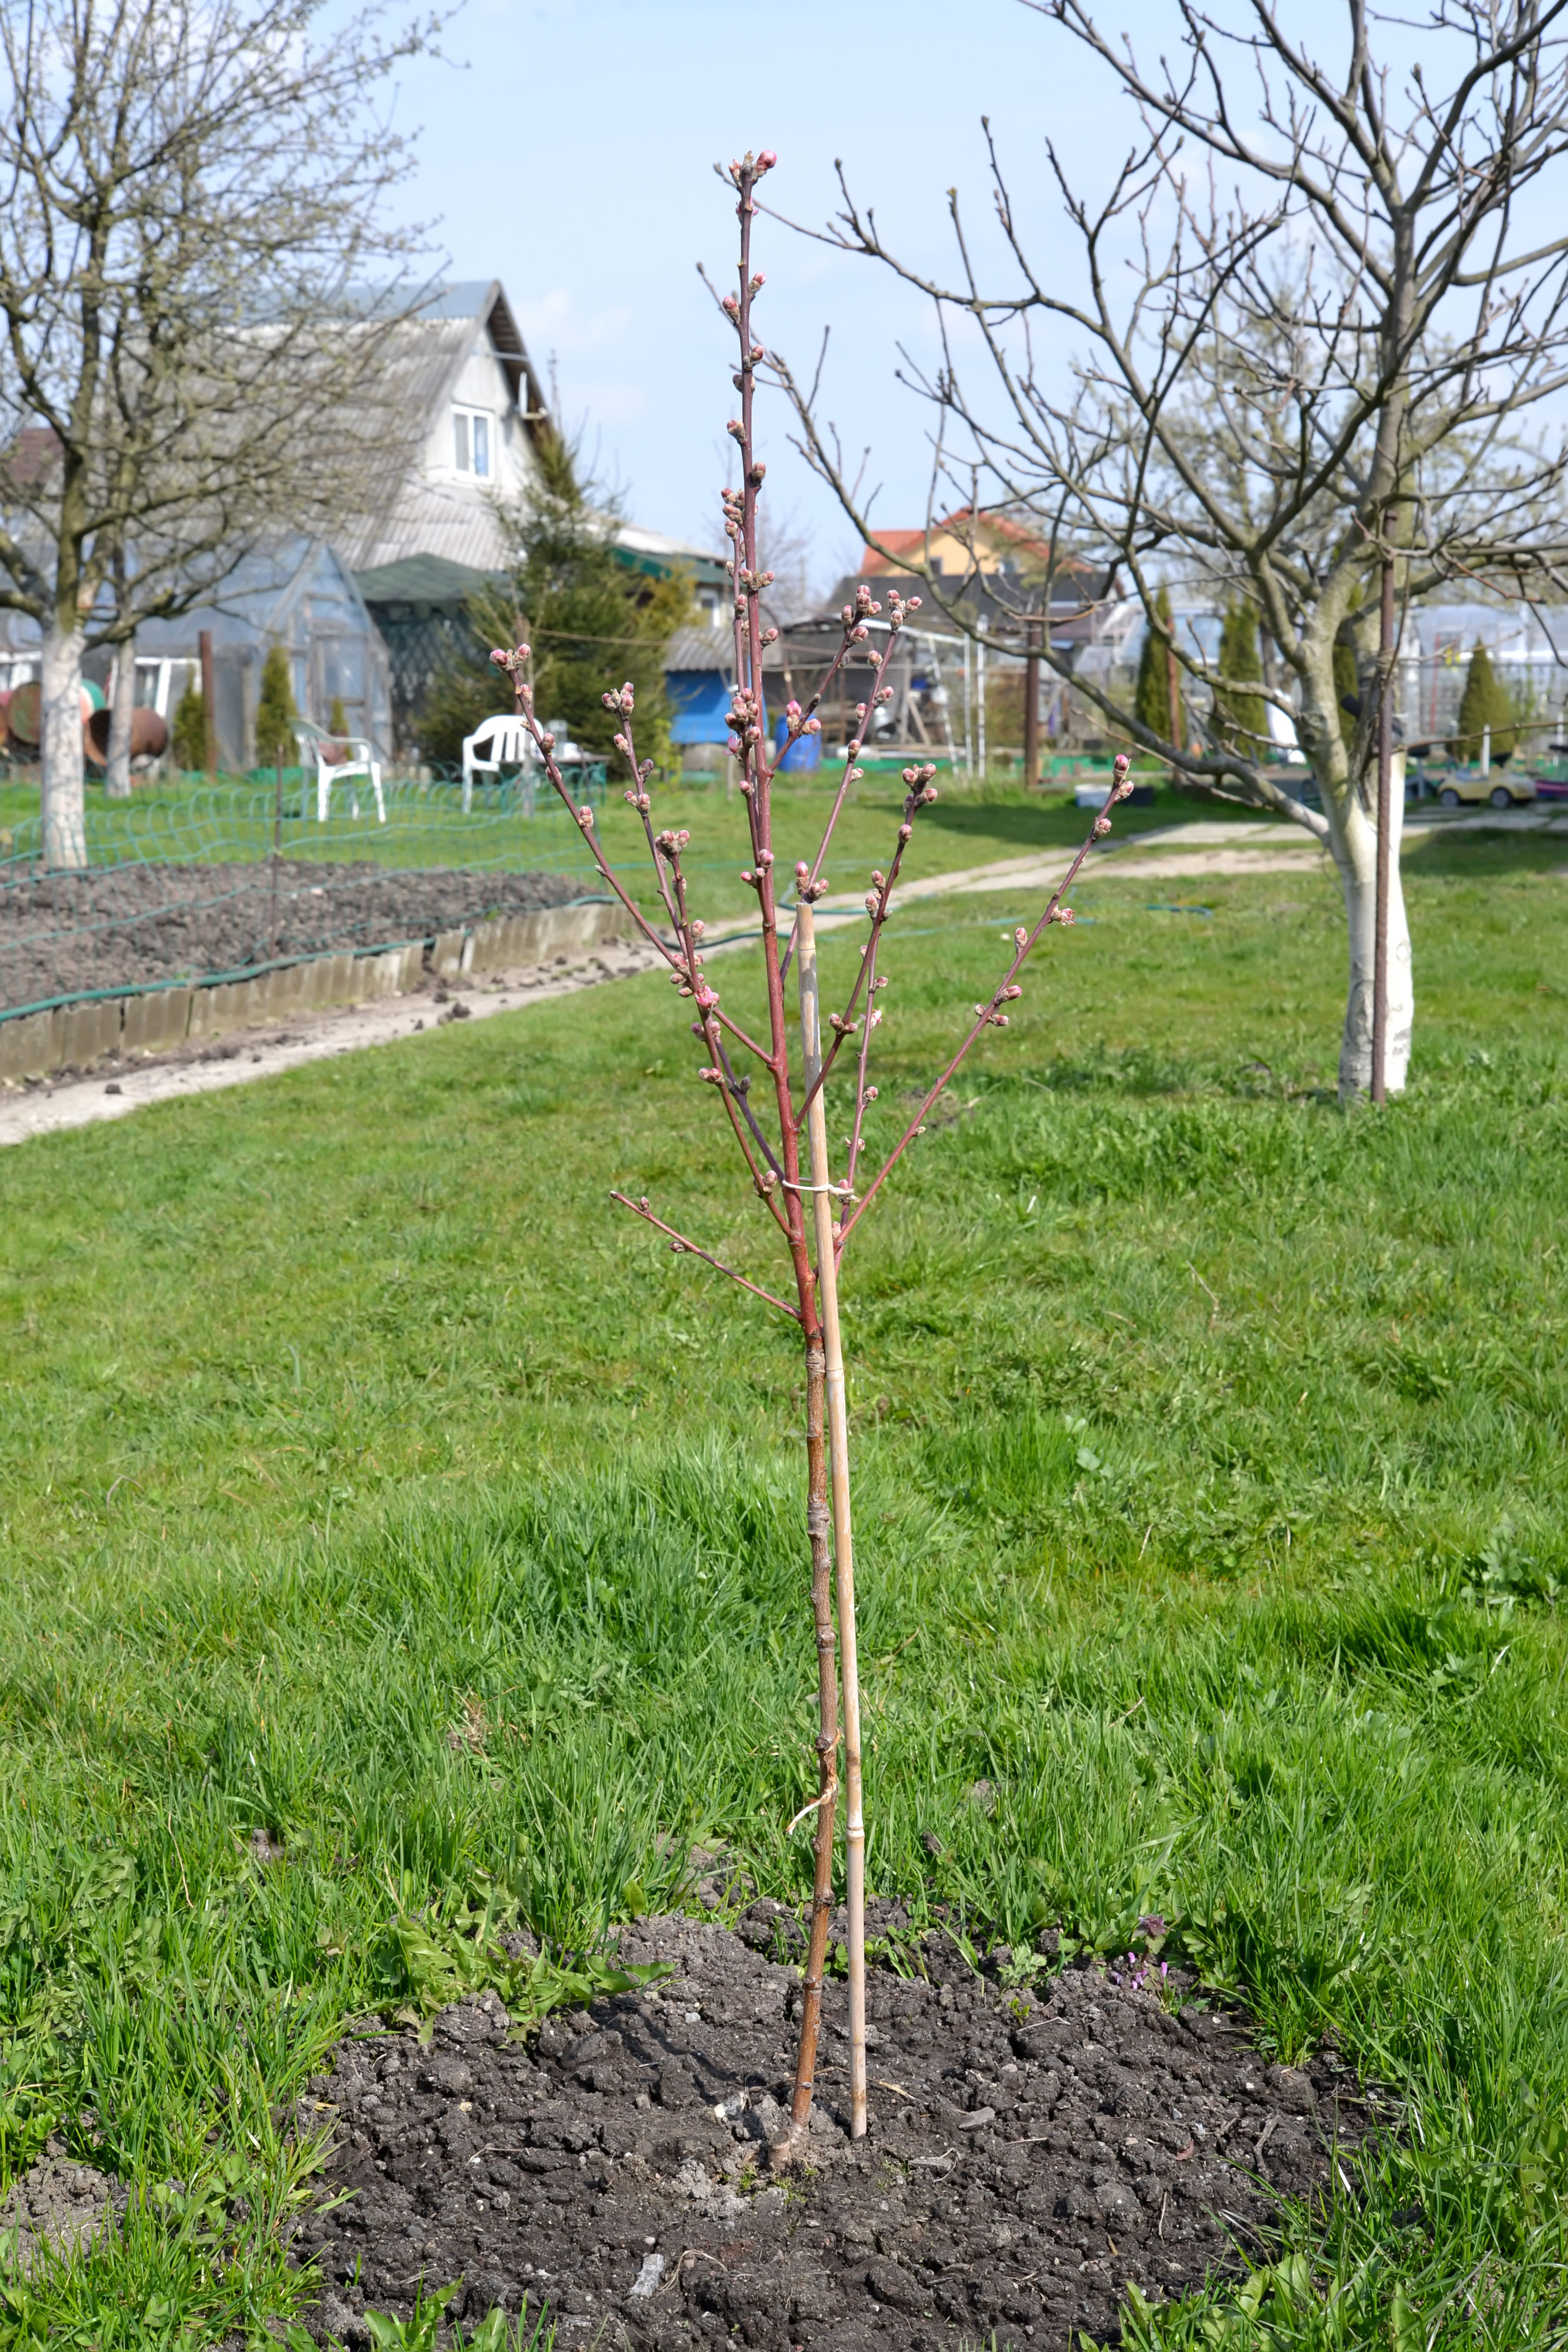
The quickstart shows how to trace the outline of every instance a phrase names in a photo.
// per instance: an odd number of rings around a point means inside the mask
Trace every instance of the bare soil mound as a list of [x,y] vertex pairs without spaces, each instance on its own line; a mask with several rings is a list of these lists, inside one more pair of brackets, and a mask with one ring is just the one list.
[[582,882],[562,875],[444,869],[395,871],[369,864],[311,863],[284,859],[279,870],[274,925],[274,876],[268,862],[201,866],[141,864],[45,875],[0,887],[0,1010],[89,991],[132,990],[161,982],[240,971],[279,959],[404,943],[479,921],[565,903],[582,895]]
[[1259,2241],[1279,2194],[1307,2198],[1329,2182],[1333,2144],[1356,2144],[1367,2127],[1350,2077],[1330,2058],[1300,2072],[1266,2063],[1229,2017],[1168,2013],[1152,1993],[1096,1968],[1069,1969],[1029,1994],[973,1976],[946,1937],[925,1939],[925,1980],[874,1970],[869,1991],[872,2126],[858,2147],[847,2139],[844,1988],[831,1986],[810,2166],[778,2178],[768,2161],[789,2092],[798,1971],[776,1958],[799,1932],[785,1913],[755,1904],[737,1934],[682,1916],[644,1921],[622,1936],[623,1960],[672,1966],[662,1983],[549,2022],[521,2047],[495,1994],[444,2011],[426,2047],[411,2030],[372,2030],[343,2042],[301,2117],[339,2119],[328,2187],[351,2200],[306,2225],[299,2251],[320,2255],[325,2284],[314,2331],[363,2345],[365,2308],[408,2315],[416,2296],[460,2280],[449,2315],[549,2311],[561,2346],[684,2347],[733,2338],[769,2352],[926,2352],[978,2341],[1059,2346],[1073,2330],[1114,2343],[1124,2281],[1152,2295],[1181,2294]]

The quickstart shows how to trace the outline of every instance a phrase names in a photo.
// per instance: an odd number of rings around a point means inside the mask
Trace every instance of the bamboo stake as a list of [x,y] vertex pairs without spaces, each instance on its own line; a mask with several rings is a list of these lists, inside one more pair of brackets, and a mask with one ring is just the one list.
[[865,1842],[846,1390],[837,1289],[837,1261],[826,1126],[825,1089],[816,1084],[821,1068],[820,1011],[812,901],[802,891],[796,907],[803,1055],[809,1102],[807,1119],[810,1174],[824,1342],[844,1735],[850,2031],[850,2130],[852,2140],[865,2137],[867,2126],[866,1992],[864,1922]]

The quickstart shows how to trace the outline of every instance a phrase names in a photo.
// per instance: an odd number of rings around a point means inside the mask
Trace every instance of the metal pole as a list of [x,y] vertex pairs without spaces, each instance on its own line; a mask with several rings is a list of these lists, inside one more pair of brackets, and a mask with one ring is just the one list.
[[203,707],[205,741],[204,746],[206,771],[209,776],[216,777],[217,767],[213,646],[211,631],[203,629],[198,635],[198,646]]
[[[1388,910],[1391,873],[1391,810],[1394,715],[1393,672],[1394,644],[1394,581],[1392,556],[1385,554],[1382,567],[1379,667],[1380,674],[1374,949],[1371,1097],[1373,1105],[1384,1105],[1386,1060]],[[1392,514],[1384,519],[1385,538],[1393,524]]]
[[[846,1392],[837,1285],[837,1248],[830,1191],[824,1089],[818,1086],[807,1111],[811,1188],[824,1341],[845,1758],[846,1857],[850,2029],[850,2137],[862,2138],[867,2131],[866,1993],[864,1927],[865,1852],[861,1745]],[[803,893],[796,905],[800,999],[805,1085],[811,1087],[820,1068],[820,1017],[813,908]]]
[[1026,625],[1025,677],[1024,736],[1023,747],[1024,785],[1026,790],[1033,788],[1039,779],[1039,696],[1041,656],[1040,652],[1040,624],[1031,619]]
[[985,781],[988,762],[986,713],[986,646],[983,641],[976,646],[977,667],[976,725],[977,761],[979,778],[983,785]]

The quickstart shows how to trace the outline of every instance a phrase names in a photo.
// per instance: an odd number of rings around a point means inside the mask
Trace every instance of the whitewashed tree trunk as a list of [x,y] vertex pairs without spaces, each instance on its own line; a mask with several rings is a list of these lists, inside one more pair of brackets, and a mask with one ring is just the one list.
[[84,868],[87,863],[85,831],[85,770],[81,708],[81,659],[84,635],[79,625],[67,629],[51,618],[43,637],[41,690],[42,846],[44,866],[50,870]]
[[118,648],[111,701],[110,725],[106,772],[106,797],[114,801],[132,797],[131,765],[132,720],[135,699],[135,646],[133,638]]
[[[1339,1070],[1341,1101],[1350,1102],[1371,1092],[1376,895],[1376,826],[1356,802],[1341,820],[1331,812],[1331,842],[1344,891],[1349,944],[1349,991]],[[1403,895],[1400,862],[1405,795],[1403,758],[1395,758],[1392,806],[1387,971],[1388,1007],[1385,1054],[1385,1085],[1390,1095],[1403,1089],[1407,1076],[1414,1022],[1414,980],[1410,936]]]

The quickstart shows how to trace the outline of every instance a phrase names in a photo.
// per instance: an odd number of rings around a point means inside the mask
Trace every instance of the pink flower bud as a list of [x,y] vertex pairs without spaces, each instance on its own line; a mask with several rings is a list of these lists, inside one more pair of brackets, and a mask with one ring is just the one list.
[[1112,829],[1110,818],[1101,814],[1096,818],[1092,828],[1093,835],[1097,838],[1101,838],[1108,835]]
[[510,657],[505,650],[497,648],[490,651],[489,657],[492,664],[504,667],[509,667]]
[[1026,929],[1021,925],[1016,928],[1014,935],[1016,946],[1020,950],[1027,944],[1028,934]]
[[920,609],[922,600],[919,595],[910,597],[905,610],[912,613]]
[[744,441],[744,425],[740,420],[732,419],[727,422],[725,431],[739,441]]
[[863,1100],[868,1103],[877,1100],[879,1094],[879,1088],[875,1086],[869,1086],[865,1091]]
[[778,159],[775,151],[764,150],[758,155],[757,163],[759,172],[765,172],[776,166]]
[[591,805],[584,804],[579,809],[577,813],[580,824],[584,831],[594,828],[595,814]]
[[801,718],[802,706],[797,701],[793,699],[786,703],[784,714],[787,720],[793,724]]

